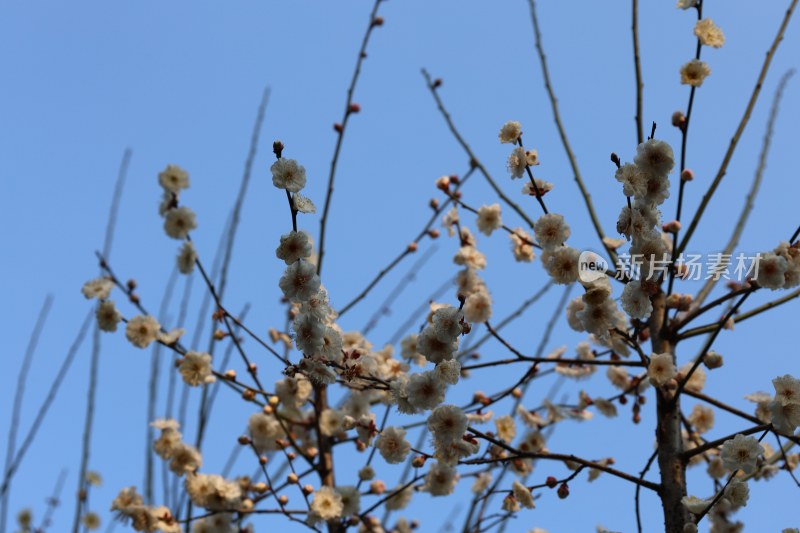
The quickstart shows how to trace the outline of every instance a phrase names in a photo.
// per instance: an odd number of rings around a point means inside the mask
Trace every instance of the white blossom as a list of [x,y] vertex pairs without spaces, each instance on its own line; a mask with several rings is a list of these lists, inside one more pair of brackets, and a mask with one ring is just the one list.
[[164,223],[164,230],[169,237],[176,239],[185,239],[189,232],[197,228],[196,214],[189,208],[184,206],[171,209],[166,213]]
[[501,210],[500,204],[496,203],[491,205],[484,205],[478,209],[478,213],[477,224],[478,230],[488,236],[492,234],[492,232],[502,227]]
[[437,462],[432,465],[428,473],[425,477],[424,489],[433,496],[445,496],[452,493],[458,480],[459,476],[455,468],[443,465]]
[[310,507],[311,511],[315,514],[322,520],[332,520],[341,517],[343,512],[344,507],[341,495],[334,489],[330,487],[324,486],[315,492]]
[[441,404],[444,400],[446,385],[433,370],[412,375],[409,379],[406,389],[407,399],[410,405],[417,409],[424,410],[430,410]]
[[170,164],[162,171],[158,174],[159,183],[164,189],[164,190],[176,195],[180,193],[180,191],[189,187],[189,176],[187,172],[179,166]]
[[621,297],[621,306],[624,311],[633,318],[640,319],[645,319],[649,317],[652,312],[652,304],[649,296],[642,288],[641,281],[636,280],[627,282],[624,288]]
[[570,227],[566,224],[562,215],[553,213],[549,213],[542,216],[534,223],[534,229],[536,240],[541,247],[546,250],[554,250],[563,244],[567,240],[571,233]]
[[788,269],[788,263],[784,257],[775,254],[770,252],[760,254],[756,261],[757,266],[756,275],[753,277],[759,286],[773,290],[782,289],[785,283],[785,274]]
[[674,356],[670,353],[663,353],[661,354],[653,354],[650,360],[647,373],[651,383],[655,386],[660,387],[664,385],[676,376],[677,372],[674,362]]
[[96,313],[96,318],[99,329],[108,332],[116,332],[119,323],[122,319],[122,316],[112,300],[103,300],[98,306]]
[[280,158],[272,164],[270,168],[272,175],[273,185],[280,189],[284,189],[293,193],[297,193],[305,187],[306,183],[306,179],[305,168],[292,159]]
[[523,228],[517,227],[510,235],[512,252],[516,261],[521,262],[530,262],[534,260],[535,256],[532,244],[533,239]]
[[387,463],[394,464],[402,463],[410,453],[411,447],[410,443],[405,438],[406,432],[403,428],[391,426],[384,429],[377,438],[374,445]]
[[183,274],[189,274],[193,272],[198,255],[192,241],[187,241],[182,244],[176,259],[179,272]]
[[202,353],[190,351],[185,354],[180,364],[179,371],[186,385],[197,386],[212,383],[216,380],[211,365],[211,355],[207,353]]
[[320,280],[316,272],[316,267],[308,261],[298,260],[288,266],[279,283],[280,288],[289,300],[302,302],[308,300],[317,294],[320,288]]
[[432,411],[427,421],[427,426],[435,441],[441,443],[445,443],[460,440],[466,430],[468,424],[466,416],[459,407],[452,405],[440,405]]
[[528,488],[518,481],[516,479],[512,484],[512,492],[517,501],[524,507],[528,509],[533,509],[535,505],[532,493]]
[[706,78],[711,74],[711,70],[707,63],[697,59],[693,59],[682,66],[680,70],[681,80],[681,84],[689,85],[693,87],[700,87]]
[[129,320],[126,326],[126,338],[135,346],[141,348],[145,348],[151,343],[156,340],[157,335],[160,331],[160,325],[156,319],[149,315],[137,315]]
[[715,48],[721,48],[725,41],[725,37],[721,29],[714,23],[712,19],[704,18],[696,23],[694,30],[694,34],[700,41],[703,45]]
[[84,284],[82,288],[82,292],[86,299],[90,299],[95,298],[100,300],[104,300],[108,298],[114,286],[113,280],[104,277],[100,277],[89,281]]
[[746,437],[738,433],[735,437],[724,442],[721,451],[721,456],[724,466],[732,471],[741,470],[748,474],[755,472],[758,456],[764,453],[764,449],[754,437]]
[[502,127],[499,134],[499,138],[501,143],[510,143],[515,144],[519,138],[522,133],[521,128],[520,122],[514,121],[507,121]]

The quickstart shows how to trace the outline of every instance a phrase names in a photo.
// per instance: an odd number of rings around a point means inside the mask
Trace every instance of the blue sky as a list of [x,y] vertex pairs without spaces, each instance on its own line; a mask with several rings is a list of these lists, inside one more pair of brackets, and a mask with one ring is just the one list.
[[[133,151],[111,260],[122,278],[136,278],[144,305],[156,310],[173,266],[176,242],[164,236],[156,209],[160,193],[155,176],[169,162],[190,170],[192,187],[182,200],[198,212],[199,227],[193,236],[203,260],[209,265],[238,188],[256,109],[265,85],[272,91],[234,257],[227,300],[230,310],[252,305],[247,323],[260,332],[283,325],[277,282],[282,268],[273,251],[290,224],[284,198],[270,183],[271,141],[279,138],[308,171],[308,195],[321,207],[335,135],[371,1],[348,2],[158,2],[4,3],[0,9],[0,63],[6,76],[0,92],[0,222],[3,237],[2,318],[6,368],[0,380],[0,427],[7,428],[17,371],[41,303],[48,293],[56,298],[30,374],[21,430],[24,434],[90,304],[80,294],[80,285],[98,272],[94,252],[101,247],[110,197],[123,150]],[[351,119],[342,151],[330,223],[324,280],[337,307],[348,301],[423,227],[437,176],[467,171],[468,160],[447,130],[419,73],[423,66],[444,80],[440,93],[466,139],[503,188],[536,218],[539,206],[518,195],[521,182],[511,182],[504,170],[508,147],[497,143],[497,130],[507,119],[522,121],[526,144],[539,150],[538,176],[556,184],[547,206],[566,217],[572,228],[572,246],[597,249],[598,243],[580,199],[554,125],[534,48],[527,2],[389,0],[380,7],[387,23],[375,32],[355,96],[363,111]],[[604,228],[611,234],[623,201],[607,155],[613,151],[630,161],[636,146],[629,4],[541,2],[539,9],[546,50],[565,125]],[[687,187],[686,212],[692,213],[720,164],[787,2],[708,1],[704,12],[726,31],[726,46],[702,51],[713,72],[697,94],[687,162],[698,178]],[[102,515],[121,486],[141,485],[147,384],[151,353],[135,349],[120,335],[104,336],[92,468],[101,472],[105,483],[91,498]],[[53,530],[65,530],[72,518],[89,361],[89,344],[85,344],[14,484],[10,510],[31,506],[38,516],[61,468],[69,474]],[[755,318],[720,336],[715,348],[726,356],[726,366],[710,376],[706,391],[749,411],[743,394],[770,389],[772,377],[800,369],[792,340],[799,305],[794,301],[768,317]],[[694,55],[694,13],[680,11],[669,1],[641,6],[645,120],[658,122],[657,136],[678,147],[680,136],[668,123],[673,111],[685,108],[689,89],[679,84],[678,68]],[[752,180],[772,94],[782,73],[797,65],[800,49],[797,21],[793,20],[764,85],[764,90],[730,166],[689,249],[715,252],[724,245]],[[796,133],[792,128],[800,116],[798,79],[788,86],[755,212],[737,250],[750,253],[770,249],[797,227]],[[588,531],[598,524],[624,532],[634,529],[632,488],[606,475],[595,482],[575,484],[567,501],[545,492],[536,510],[521,513],[511,530],[538,526],[553,531]],[[618,468],[637,473],[652,449],[653,418],[645,406],[642,425],[632,426],[624,409],[618,419],[564,424],[553,436],[549,448],[599,458],[614,455]],[[495,317],[503,317],[547,281],[540,264],[514,264],[504,235],[478,238],[490,261],[485,276],[495,301]],[[378,346],[384,345],[407,316],[455,271],[449,260],[457,243],[440,238],[436,254],[369,337]],[[778,502],[789,502],[795,487],[787,476],[753,485],[750,504],[737,515],[763,532],[800,525]],[[206,471],[219,471],[249,412],[222,390],[206,451]],[[506,331],[510,341],[532,353],[560,293],[559,288]],[[458,529],[464,517],[463,499],[430,500],[420,495],[405,515],[423,520],[424,530],[436,530],[450,518]],[[410,261],[386,278],[377,291],[340,322],[344,329],[359,329],[411,265]],[[451,391],[447,401],[458,402],[514,377],[513,369],[478,375]],[[476,206],[497,201],[477,175],[465,190],[465,201]],[[613,393],[605,378],[564,387],[572,399],[580,388],[597,395]],[[644,499],[646,529],[657,528],[662,516],[656,499]],[[547,349],[584,340],[561,324]],[[742,426],[720,413],[712,436],[722,436]],[[544,381],[527,396],[525,405],[537,406],[548,386]],[[557,465],[538,465],[535,477],[564,474]],[[697,495],[707,495],[711,484],[692,472]],[[345,457],[341,484],[361,462]],[[262,353],[265,382],[280,377]],[[308,215],[299,224],[316,234],[319,218]],[[482,349],[485,359],[506,356],[498,345]],[[382,468],[380,476],[393,486],[400,472]],[[676,194],[664,205],[665,219],[673,218]],[[503,220],[514,228],[522,222],[506,209]],[[687,361],[697,350],[687,343],[678,358]],[[254,466],[243,459],[235,471],[249,474]],[[162,322],[174,324],[177,299]],[[192,322],[201,297],[197,290],[192,294]],[[748,300],[753,306],[774,296],[761,294]],[[465,495],[471,482],[464,480],[457,494]]]

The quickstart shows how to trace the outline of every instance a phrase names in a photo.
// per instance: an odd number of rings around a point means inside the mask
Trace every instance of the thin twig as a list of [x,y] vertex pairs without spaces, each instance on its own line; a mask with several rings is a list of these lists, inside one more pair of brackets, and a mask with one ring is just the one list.
[[398,328],[392,336],[389,341],[390,344],[396,344],[402,336],[406,335],[412,324],[419,319],[419,316],[423,314],[428,307],[431,301],[435,301],[456,283],[454,278],[448,278],[432,293],[429,296],[424,303],[420,304]]
[[422,74],[426,81],[427,86],[433,97],[439,110],[456,140],[463,148],[470,160],[470,164],[475,166],[485,178],[487,182],[501,200],[513,210],[532,228],[534,223],[521,208],[502,191],[490,174],[486,168],[475,155],[470,147],[458,131],[449,113],[445,107],[437,91],[437,86],[426,69],[422,69]]
[[48,529],[52,524],[52,518],[56,509],[60,504],[61,493],[66,479],[67,473],[67,469],[62,469],[59,474],[51,496],[47,500],[47,507],[40,526],[36,531],[42,533]]
[[[529,307],[538,301],[555,284],[549,281],[532,296],[526,300],[514,311],[503,319],[495,327],[495,331],[499,332],[507,325],[517,318],[519,318],[525,311]],[[458,355],[459,358],[476,350],[487,341],[492,338],[491,333],[487,333],[473,344],[464,347]]]
[[722,445],[727,441],[733,439],[738,434],[746,436],[751,434],[770,429],[772,425],[768,423],[766,424],[762,424],[743,430],[737,431],[724,437],[707,442],[702,445],[683,451],[683,459],[687,461],[692,457],[710,450]]
[[792,0],[788,8],[771,46],[767,53],[753,91],[746,107],[742,118],[731,140],[719,169],[707,192],[703,197],[688,228],[686,233],[678,249],[679,253],[685,251],[687,245],[697,227],[704,212],[713,195],[726,173],[734,152],[748,122],[761,90],[772,60],[782,39],[798,0]]
[[56,397],[61,384],[82,344],[95,313],[91,309],[87,314],[79,331],[58,371],[57,375],[48,389],[48,393],[38,411],[9,468],[5,471],[3,484],[0,488],[0,494],[5,494],[8,490],[10,481],[21,463],[28,449],[33,442],[49,409]]
[[717,337],[729,319],[737,312],[739,308],[744,302],[754,291],[745,292],[737,302],[719,322],[713,332],[700,351],[698,356],[690,369],[684,377],[680,381],[676,390],[674,398],[677,399],[684,388],[691,378],[693,374],[699,366],[704,360],[706,355],[712,346]]
[[[161,349],[161,344],[155,343],[151,351],[151,364],[148,388],[147,413],[145,439],[145,461],[144,494],[145,503],[152,504],[153,500],[153,486],[154,454],[152,448],[152,443],[155,439],[154,428],[150,424],[156,419],[156,412]],[[175,264],[165,289],[157,318],[162,325],[166,322],[166,315],[168,306],[171,301],[179,270]]]
[[417,260],[392,290],[372,315],[362,330],[362,335],[366,337],[377,325],[381,318],[390,314],[392,305],[399,296],[405,291],[409,284],[413,283],[417,279],[417,275],[421,269],[438,250],[438,246],[434,245],[426,250],[424,254]]
[[[406,246],[406,248],[386,267],[380,271],[364,289],[338,312],[338,316],[341,316],[366,297],[373,288],[377,285],[380,280],[403,260],[407,256],[413,252],[410,246]],[[412,241],[413,245],[417,245],[425,237],[438,217],[454,200],[451,196],[435,209],[428,221]],[[459,181],[455,189],[457,191],[467,182],[474,172],[474,167],[469,169]],[[428,255],[426,251],[426,255],[418,261],[420,265],[427,261]],[[417,269],[415,265],[404,280],[413,274]],[[385,305],[375,313],[381,313],[385,309]],[[402,281],[398,286],[406,285]],[[377,314],[370,321],[371,325]],[[366,335],[368,330],[362,332]]]
[[479,460],[468,460],[460,461],[461,464],[486,464],[494,462],[503,462],[511,460],[515,458],[527,458],[560,461],[570,461],[608,473],[619,478],[657,492],[659,491],[659,485],[636,477],[605,465],[570,454],[542,453],[530,453],[522,452],[510,446],[505,443],[471,427],[468,427],[468,431],[481,438],[504,449],[513,455],[505,457]]
[[[775,92],[759,157],[755,176],[745,200],[745,204],[742,209],[730,238],[722,253],[723,256],[730,255],[738,244],[741,235],[745,227],[754,206],[754,202],[762,181],[774,131],[774,126],[779,112],[780,102],[787,84],[794,73],[795,69],[790,69],[782,77]],[[693,300],[695,305],[702,305],[719,279],[719,276],[712,276],[707,281]],[[716,265],[718,269],[721,262]],[[790,240],[790,244],[795,241]]]
[[633,46],[634,62],[636,82],[636,113],[635,117],[637,136],[637,144],[644,143],[642,102],[643,98],[643,87],[639,40],[638,21],[638,0],[632,0],[632,27]]
[[16,450],[16,440],[19,427],[21,411],[27,383],[27,378],[37,345],[53,302],[53,296],[48,294],[43,303],[28,342],[18,376],[12,410],[4,468],[5,474],[1,493],[2,499],[0,506],[0,530],[5,532],[9,500],[11,477]]
[[[637,484],[635,490],[635,510],[637,525],[637,529],[639,533],[642,533],[643,529],[642,528],[640,510],[640,492],[641,486]],[[658,455],[658,450],[656,449],[651,455],[642,471],[640,473],[640,479],[644,480],[644,477],[650,468],[652,464]]]
[[[726,483],[718,492],[708,505],[701,513],[696,516],[695,523],[698,525],[713,507],[723,496],[727,488],[736,476],[739,471],[738,469],[731,473]],[[758,443],[762,441],[766,435],[770,432],[771,425],[770,423],[758,440]]]
[[[782,297],[737,315],[734,320],[736,324],[740,323],[759,314],[790,301],[800,296],[800,289],[797,289]],[[694,328],[683,333],[679,336],[679,340],[684,340],[695,336],[714,331],[718,327],[719,323],[715,322],[714,323]]]
[[237,197],[231,212],[231,217],[227,235],[218,285],[218,292],[220,299],[224,297],[227,285],[228,272],[241,215],[243,205],[252,172],[252,168],[257,154],[259,140],[270,95],[270,88],[266,87],[263,91],[253,126],[248,154],[245,163],[244,170]]
[[574,178],[577,184],[596,232],[603,246],[609,255],[613,264],[617,264],[617,256],[615,250],[605,242],[605,234],[592,202],[591,197],[585,185],[578,166],[576,157],[570,144],[565,128],[561,119],[558,103],[551,81],[546,57],[542,43],[542,38],[536,10],[535,0],[529,0],[531,16],[535,39],[546,90],[548,94],[554,118],[561,141],[572,169]]
[[355,68],[347,94],[343,118],[339,126],[337,140],[330,167],[327,190],[320,223],[319,245],[318,249],[317,272],[321,275],[323,261],[325,253],[325,241],[327,224],[334,186],[334,182],[337,165],[347,125],[350,117],[354,112],[352,105],[354,91],[360,75],[363,61],[367,56],[366,50],[373,30],[380,25],[377,16],[378,9],[382,0],[375,0],[370,16],[368,27],[364,35],[359,52]]
[[[95,326],[93,333],[93,341],[89,373],[89,381],[85,422],[82,443],[82,448],[77,495],[76,509],[72,529],[73,533],[78,533],[83,509],[88,497],[86,490],[86,474],[90,458],[97,384],[98,380],[101,337],[99,327]],[[130,149],[126,149],[121,162],[111,203],[105,235],[102,258],[107,261],[110,256],[116,222],[116,217],[119,207],[132,153]]]
[[[682,209],[686,182],[683,178],[683,172],[686,166],[689,127],[690,127],[694,101],[697,87],[693,85],[690,88],[689,98],[686,112],[683,123],[680,129],[681,133],[681,144],[679,174],[679,191],[676,212],[676,221],[680,222],[682,214]],[[672,293],[676,271],[674,267],[679,254],[678,247],[678,243],[680,227],[672,231],[672,245],[670,265],[668,276],[668,288],[666,294],[668,298]],[[698,37],[696,40],[696,47],[695,60],[699,60],[702,52],[702,43]],[[669,322],[667,319],[668,307],[664,306],[663,312],[662,327],[667,327]],[[696,9],[698,21],[702,19],[702,1],[696,4]]]

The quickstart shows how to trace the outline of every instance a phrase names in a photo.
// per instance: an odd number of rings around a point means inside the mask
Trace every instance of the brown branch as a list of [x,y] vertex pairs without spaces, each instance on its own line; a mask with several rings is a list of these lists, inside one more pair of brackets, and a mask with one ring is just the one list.
[[[800,296],[800,289],[797,289],[782,297],[759,306],[748,311],[740,314],[735,317],[735,323],[740,323],[759,314],[790,301]],[[691,329],[683,333],[679,336],[679,340],[684,340],[699,335],[711,332],[718,327],[719,323],[715,322],[710,324]]]
[[17,461],[17,456],[21,459],[26,447],[24,442],[18,453],[16,449],[16,440],[19,427],[23,401],[26,389],[27,378],[36,348],[53,302],[53,296],[48,293],[41,307],[27,346],[18,375],[11,416],[5,461],[3,483],[0,493],[2,500],[0,504],[0,529],[5,530],[7,518],[10,485]]
[[691,378],[693,374],[702,362],[719,334],[727,322],[738,310],[738,309],[755,289],[745,292],[737,302],[719,322],[699,353],[699,355],[686,375],[680,380],[675,393],[676,400]]
[[[408,255],[414,252],[407,246],[398,256],[376,275],[366,288],[347,304],[338,312],[338,316],[341,316],[366,297],[373,288],[377,285],[379,281],[404,259]],[[444,210],[454,199],[451,197],[436,208],[427,223],[414,239],[412,243],[416,245],[424,238],[438,217]],[[460,179],[455,189],[456,191],[465,184],[474,172],[474,167],[469,169],[462,179]]]
[[617,264],[617,256],[615,250],[604,242],[605,234],[592,202],[591,197],[585,185],[578,166],[576,157],[569,142],[567,134],[561,118],[557,99],[551,82],[548,65],[542,43],[542,37],[536,10],[535,0],[529,0],[531,16],[535,39],[546,90],[548,94],[554,118],[561,141],[572,169],[574,178],[586,205],[587,210],[599,239],[609,255],[613,264]]
[[745,436],[762,431],[771,429],[772,425],[768,423],[758,425],[745,430],[741,430],[724,437],[704,443],[704,444],[688,450],[685,450],[682,455],[683,459],[687,461],[691,458],[697,455],[718,447],[728,440],[733,439],[738,433]]
[[262,93],[253,128],[247,157],[245,163],[244,170],[237,197],[231,212],[231,218],[226,239],[219,281],[218,292],[221,300],[224,296],[228,278],[228,271],[239,224],[241,212],[252,172],[252,168],[256,157],[260,135],[270,94],[270,88],[266,87]]
[[659,485],[636,477],[611,467],[570,454],[544,453],[546,452],[534,453],[530,453],[522,452],[514,448],[499,440],[489,436],[469,426],[468,431],[479,437],[500,447],[514,455],[502,458],[496,458],[473,460],[460,461],[460,464],[485,464],[495,462],[503,462],[512,460],[516,458],[525,458],[549,460],[564,462],[569,461],[608,473],[614,476],[657,492],[660,490]]
[[702,216],[716,189],[719,185],[726,173],[734,152],[748,122],[761,90],[772,60],[782,39],[798,0],[791,0],[790,4],[770,48],[767,53],[753,91],[747,105],[743,116],[734,134],[718,171],[707,192],[703,197],[682,241],[678,249],[679,253],[685,251],[687,245],[697,227]]
[[632,28],[634,63],[636,82],[636,113],[635,117],[637,136],[637,144],[644,143],[642,102],[643,98],[643,87],[639,40],[638,21],[638,0],[632,0]]
[[[76,508],[72,529],[73,533],[78,533],[83,507],[88,504],[86,476],[91,450],[91,439],[93,431],[94,412],[99,365],[101,336],[99,328],[95,326],[93,334],[93,342],[89,373],[89,381],[86,412],[82,445],[81,461],[79,473]],[[116,222],[116,216],[121,200],[123,187],[126,179],[131,157],[131,150],[126,148],[121,162],[110,207],[102,256],[107,259],[110,255]]]
[[[723,496],[727,488],[736,476],[739,471],[738,469],[731,473],[724,487],[722,487],[709,504],[695,519],[695,523],[699,524],[702,520],[713,507]],[[759,438],[757,442],[761,442],[764,438],[770,431],[771,425],[769,426]]]
[[377,17],[378,8],[382,0],[375,0],[370,16],[369,23],[361,44],[356,65],[347,94],[343,118],[338,129],[338,135],[329,173],[327,191],[320,223],[320,230],[317,266],[318,274],[321,274],[325,250],[325,242],[327,222],[334,188],[334,183],[337,165],[347,125],[350,117],[354,112],[352,107],[354,91],[361,72],[362,64],[367,55],[366,50],[372,31],[382,23]]
[[[637,525],[637,529],[639,533],[642,533],[643,529],[642,530],[640,511],[640,493],[641,485],[637,485],[635,489],[635,510]],[[658,450],[656,449],[651,455],[642,471],[640,473],[639,479],[643,480],[646,474],[657,457],[658,455]]]
[[[498,332],[514,320],[522,315],[526,309],[538,301],[553,285],[552,281],[549,281],[532,296],[526,300],[513,312],[500,321],[494,329]],[[491,333],[487,333],[473,344],[463,349],[456,357],[460,359],[468,353],[477,349],[492,337]]]
[[486,168],[475,155],[470,147],[456,128],[454,123],[449,113],[446,109],[438,93],[436,85],[427,70],[422,69],[422,74],[439,110],[456,140],[463,148],[470,160],[471,165],[474,165],[482,174],[490,186],[502,201],[513,210],[532,228],[534,223],[515,202],[508,197],[497,184]]
[[[794,73],[794,69],[790,69],[782,77],[775,92],[759,157],[755,175],[741,212],[730,238],[722,253],[724,255],[730,255],[738,243],[754,205],[754,201],[760,187],[763,177],[774,131],[774,126],[778,115],[780,103],[784,91],[788,82]],[[718,276],[711,276],[706,282],[694,299],[695,305],[701,305],[719,280]],[[719,267],[721,263],[716,265]]]

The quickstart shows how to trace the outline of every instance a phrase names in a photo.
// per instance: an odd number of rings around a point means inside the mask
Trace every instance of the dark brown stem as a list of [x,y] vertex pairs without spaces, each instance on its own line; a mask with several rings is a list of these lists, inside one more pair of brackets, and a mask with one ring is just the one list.
[[381,0],[375,0],[370,16],[369,24],[362,41],[355,68],[347,94],[344,113],[338,132],[337,140],[329,172],[327,191],[320,223],[320,229],[317,268],[319,274],[321,274],[325,250],[325,241],[327,224],[334,186],[335,174],[347,124],[350,117],[353,113],[352,107],[354,91],[361,72],[362,64],[367,55],[366,50],[372,32],[378,26],[376,17]]
[[636,81],[636,113],[635,118],[637,134],[637,143],[640,144],[644,142],[642,102],[643,98],[643,86],[639,42],[638,19],[638,0],[632,0],[632,30],[633,44],[634,62]]
[[[657,424],[656,435],[658,450],[658,462],[661,482],[660,495],[664,517],[665,533],[682,533],[684,525],[691,520],[687,510],[680,500],[687,495],[686,484],[686,462],[682,459],[683,441],[681,433],[680,401],[677,395],[673,398],[667,397],[664,391],[659,389],[656,393]],[[662,330],[666,298],[664,292],[660,292],[652,298],[653,311],[648,324],[650,331],[654,333],[652,340],[652,348],[655,353],[674,353],[674,345],[662,336]]]
[[726,173],[734,152],[748,122],[759,95],[770,65],[784,34],[798,1],[792,0],[787,10],[770,48],[767,52],[754,88],[744,112],[743,116],[734,134],[718,171],[708,190],[704,196],[696,212],[678,249],[679,253],[684,251],[713,195]]

